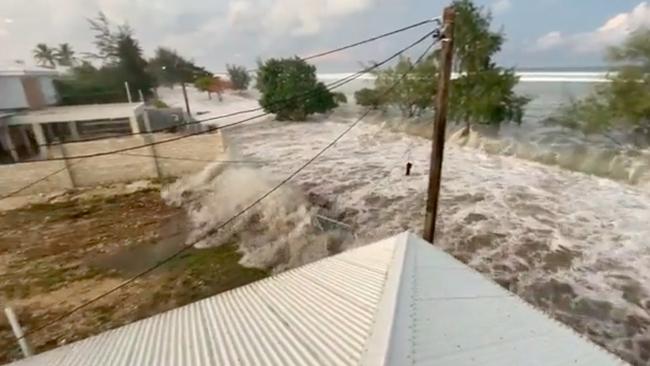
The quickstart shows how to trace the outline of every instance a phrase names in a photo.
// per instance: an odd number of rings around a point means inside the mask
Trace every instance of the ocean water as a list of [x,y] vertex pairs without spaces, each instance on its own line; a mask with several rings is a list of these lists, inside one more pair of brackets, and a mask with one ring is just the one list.
[[[632,145],[625,138],[614,135],[607,137],[595,135],[590,136],[548,123],[549,118],[556,116],[560,108],[573,101],[583,99],[597,86],[607,81],[607,74],[603,72],[548,72],[519,72],[520,82],[516,89],[517,93],[529,97],[532,101],[527,105],[524,120],[521,125],[511,124],[503,124],[498,128],[478,126],[466,139],[455,139],[455,143],[475,148],[490,154],[512,156],[549,165],[556,165],[568,170],[582,172],[625,182],[630,184],[643,186],[650,189],[650,150]],[[371,76],[366,76],[344,86],[338,90],[345,93],[350,101],[354,101],[354,91],[366,87],[373,87],[375,79]],[[394,127],[410,131],[418,131],[395,114],[390,122]],[[346,76],[346,74],[322,74],[320,78],[324,83]],[[425,129],[418,134],[430,136],[430,131]],[[449,131],[455,131],[453,124]]]
[[[632,153],[609,142],[574,134],[543,123],[564,101],[586,95],[599,80],[584,81],[586,75],[535,75],[533,81],[522,81],[518,89],[533,98],[522,126],[508,126],[496,131],[475,131],[465,140],[451,134],[445,153],[437,245],[559,320],[634,365],[647,365],[650,361],[650,195],[641,152]],[[431,126],[424,120],[420,126],[402,128],[405,122],[393,116],[373,113],[326,153],[279,190],[216,235],[207,238],[200,245],[219,245],[225,242],[239,241],[244,264],[283,270],[408,230],[421,234],[423,225],[431,141],[420,136]],[[208,232],[248,205],[311,158],[359,116],[359,109],[351,104],[328,116],[320,116],[303,123],[284,123],[268,120],[223,131],[230,157],[260,162],[249,166],[215,164],[199,175],[178,181],[165,196],[187,206],[197,235]],[[369,78],[346,86],[346,94],[373,83]],[[342,224],[328,227],[318,218],[323,215]],[[412,176],[406,177],[404,171],[407,161],[414,165]]]

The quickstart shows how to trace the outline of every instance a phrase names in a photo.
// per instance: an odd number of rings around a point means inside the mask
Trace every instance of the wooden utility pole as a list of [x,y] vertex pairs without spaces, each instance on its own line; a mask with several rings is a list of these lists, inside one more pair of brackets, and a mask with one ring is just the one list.
[[441,52],[439,82],[436,97],[434,129],[433,134],[429,181],[424,233],[424,239],[429,242],[433,243],[436,224],[436,219],[438,208],[445,139],[448,106],[449,86],[450,82],[453,58],[453,44],[455,12],[453,7],[447,7],[444,11],[441,38],[442,45]]
[[181,82],[182,88],[182,90],[184,98],[187,114],[188,115],[187,118],[190,119],[191,119],[191,113],[188,99],[185,82],[183,81]]

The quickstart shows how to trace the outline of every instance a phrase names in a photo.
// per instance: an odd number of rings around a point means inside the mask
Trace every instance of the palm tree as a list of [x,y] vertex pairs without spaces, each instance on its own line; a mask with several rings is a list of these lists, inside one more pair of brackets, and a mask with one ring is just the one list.
[[67,43],[59,44],[59,48],[55,50],[55,56],[56,60],[60,66],[67,66],[69,67],[75,65],[76,61],[75,53],[71,46]]
[[55,50],[49,47],[43,43],[39,43],[33,51],[33,55],[38,64],[45,67],[54,68],[56,59],[55,54]]

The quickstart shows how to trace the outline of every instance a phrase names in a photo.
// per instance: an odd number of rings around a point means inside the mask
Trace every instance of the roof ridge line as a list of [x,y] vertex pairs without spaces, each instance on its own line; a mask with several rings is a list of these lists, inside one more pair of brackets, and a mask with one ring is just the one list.
[[395,320],[397,316],[400,295],[400,291],[404,290],[403,282],[406,280],[405,271],[407,259],[411,257],[408,243],[409,239],[412,234],[409,232],[405,232],[394,238],[395,243],[393,255],[388,271],[381,298],[379,301],[372,326],[359,364],[362,365],[387,365],[389,361],[390,349],[394,339]]

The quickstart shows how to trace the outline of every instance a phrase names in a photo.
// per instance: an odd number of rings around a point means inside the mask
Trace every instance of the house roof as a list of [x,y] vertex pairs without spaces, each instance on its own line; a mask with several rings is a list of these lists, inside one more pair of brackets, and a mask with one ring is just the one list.
[[27,75],[32,76],[55,76],[59,75],[59,71],[55,69],[44,68],[44,67],[33,65],[28,65],[23,63],[9,62],[0,62],[0,76],[23,76]]
[[409,233],[404,234],[340,254],[186,306],[20,361],[16,365],[296,365],[623,365],[622,361],[550,318],[449,255]]
[[77,121],[91,121],[102,120],[127,119],[144,109],[144,103],[113,103],[109,104],[78,105],[74,106],[50,107],[39,110],[26,112],[17,114],[10,119],[9,125],[16,125],[38,123],[51,123]]

